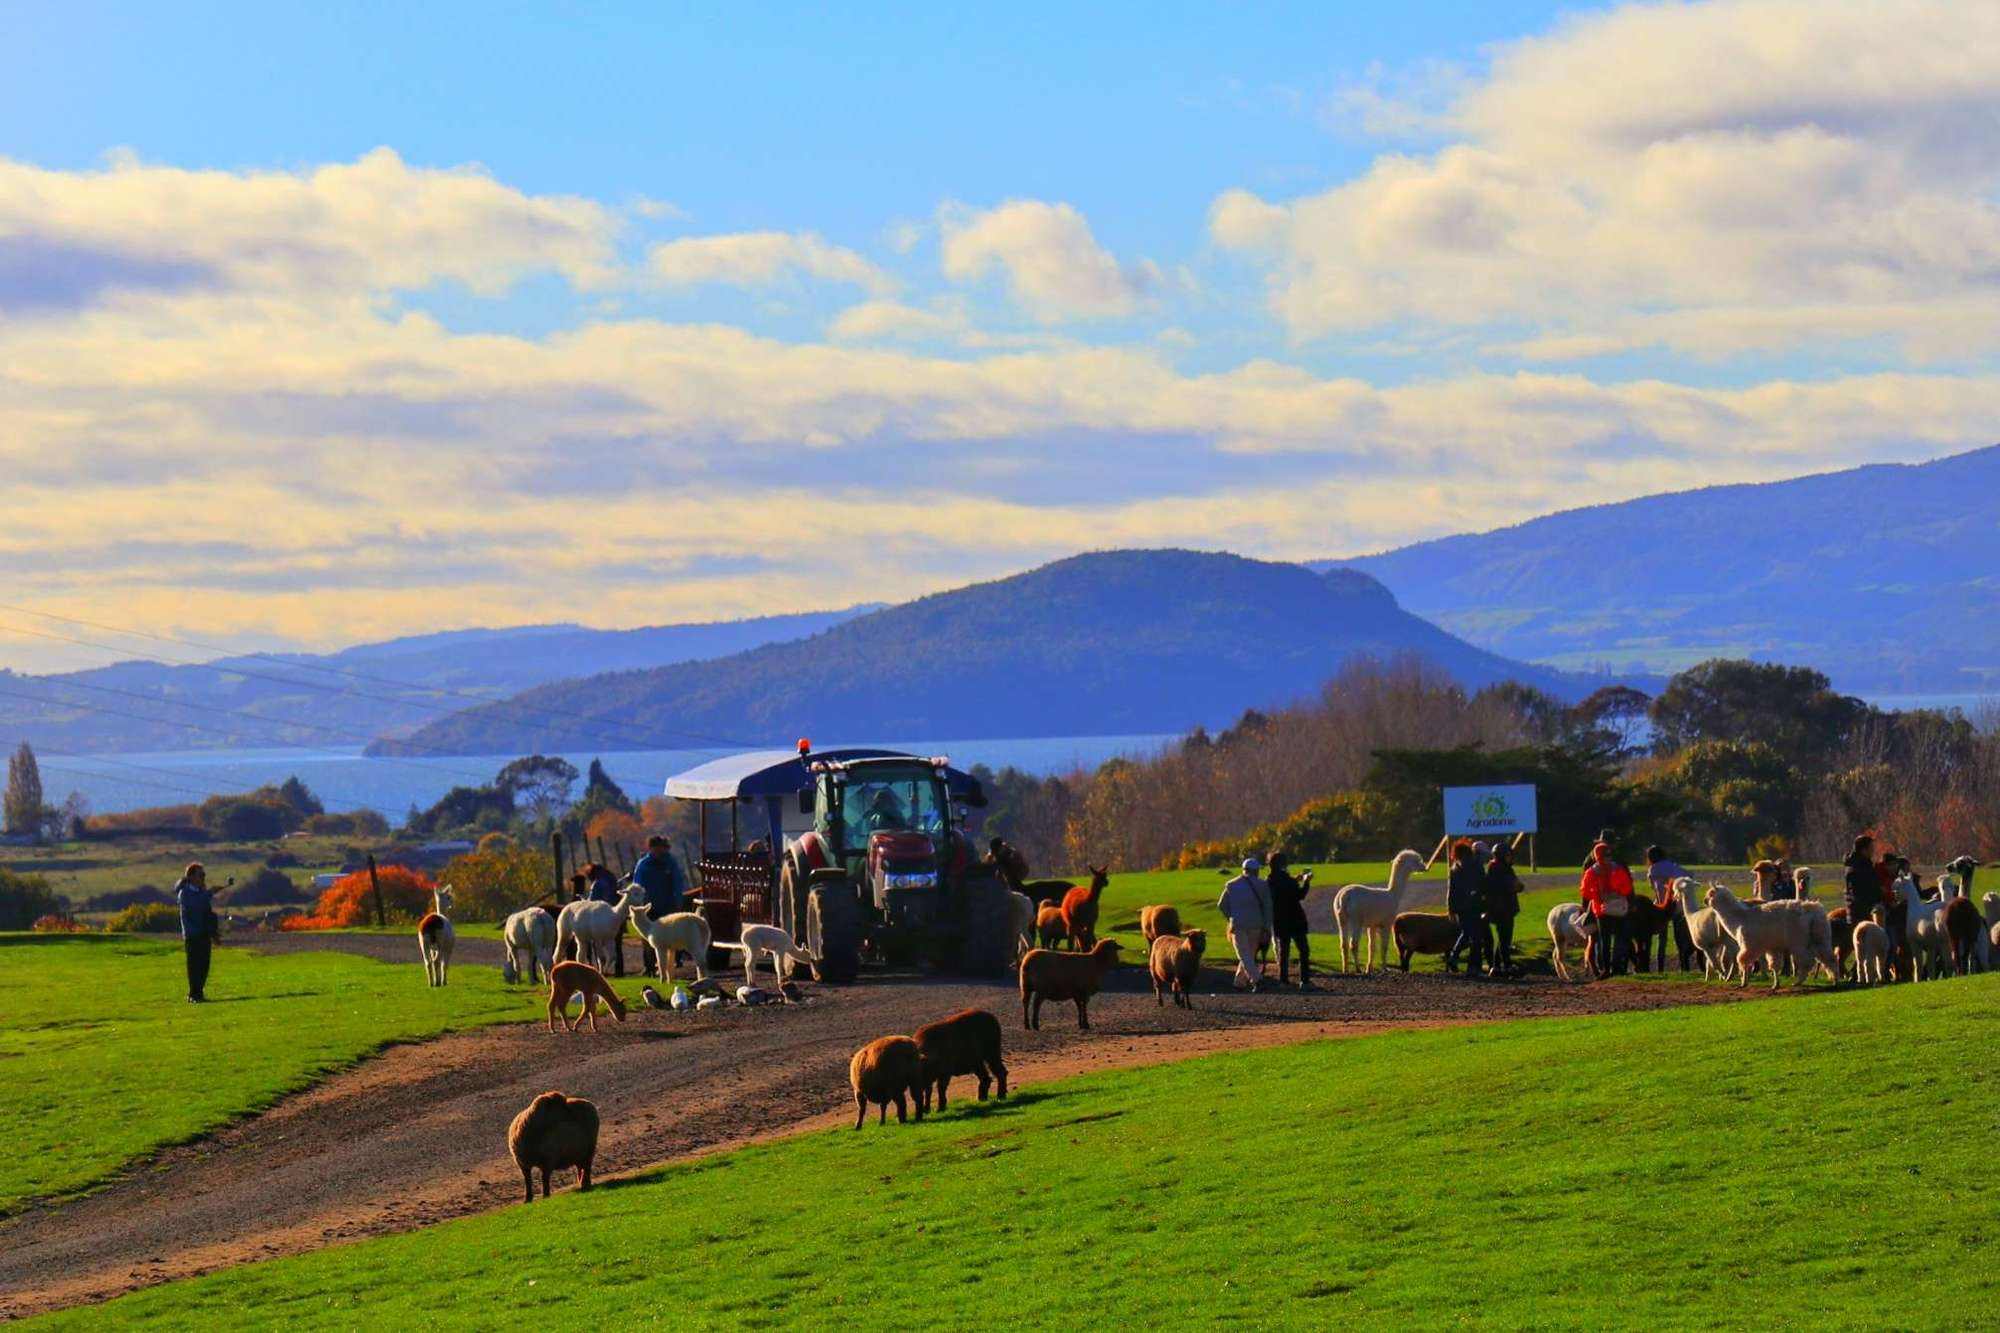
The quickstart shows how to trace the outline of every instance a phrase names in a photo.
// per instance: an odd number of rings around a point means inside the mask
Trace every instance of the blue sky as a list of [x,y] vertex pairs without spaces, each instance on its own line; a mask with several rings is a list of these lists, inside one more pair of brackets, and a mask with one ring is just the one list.
[[[556,617],[633,625],[905,596],[1096,546],[1181,544],[1289,559],[1361,551],[1597,499],[1951,452],[1996,436],[2000,170],[1987,147],[2000,116],[2000,11],[1928,0],[1893,5],[1711,0],[1566,9],[1504,4],[906,8],[843,16],[808,7],[19,5],[0,12],[0,454],[25,521],[0,540],[34,606],[217,642],[323,646],[391,633]],[[91,659],[0,626],[0,662],[42,667]],[[827,539],[799,541],[801,512]]]

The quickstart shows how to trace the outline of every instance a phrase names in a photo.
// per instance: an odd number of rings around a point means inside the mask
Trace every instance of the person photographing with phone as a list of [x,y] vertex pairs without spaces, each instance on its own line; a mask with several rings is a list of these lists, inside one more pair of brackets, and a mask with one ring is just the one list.
[[[185,955],[188,987],[187,1001],[191,1003],[205,1003],[205,986],[210,970],[213,943],[219,938],[219,920],[214,909],[213,894],[208,887],[205,866],[198,862],[189,864],[175,890]],[[224,887],[234,885],[233,877]]]

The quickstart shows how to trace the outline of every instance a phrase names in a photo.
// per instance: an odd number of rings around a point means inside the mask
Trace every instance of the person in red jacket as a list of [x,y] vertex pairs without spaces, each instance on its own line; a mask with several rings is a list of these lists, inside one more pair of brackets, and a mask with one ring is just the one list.
[[1633,884],[1629,869],[1615,859],[1608,843],[1601,841],[1593,846],[1591,859],[1581,877],[1579,889],[1582,902],[1596,920],[1599,927],[1595,944],[1595,964],[1599,976],[1623,974],[1629,965],[1629,915]]

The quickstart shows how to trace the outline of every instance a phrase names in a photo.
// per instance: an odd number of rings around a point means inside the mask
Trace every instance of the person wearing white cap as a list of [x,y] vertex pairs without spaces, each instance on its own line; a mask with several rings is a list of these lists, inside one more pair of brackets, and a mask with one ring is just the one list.
[[1216,905],[1228,924],[1228,937],[1238,959],[1235,983],[1240,988],[1255,990],[1261,986],[1261,968],[1256,955],[1262,941],[1271,936],[1273,921],[1268,887],[1258,876],[1263,866],[1257,857],[1249,857],[1242,862],[1242,873],[1226,884]]

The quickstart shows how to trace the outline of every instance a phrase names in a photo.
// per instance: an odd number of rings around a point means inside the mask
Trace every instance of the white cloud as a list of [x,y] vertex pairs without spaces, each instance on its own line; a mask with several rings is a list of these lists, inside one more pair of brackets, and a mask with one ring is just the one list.
[[0,309],[71,310],[129,293],[168,290],[246,291],[303,298],[423,288],[451,279],[485,295],[501,292],[529,273],[555,271],[579,287],[602,287],[615,278],[613,246],[620,227],[615,212],[585,198],[525,195],[470,167],[441,170],[411,166],[383,147],[353,162],[300,171],[224,172],[150,166],[120,154],[102,171],[65,173],[0,158]]
[[969,321],[962,305],[942,309],[917,307],[894,301],[881,300],[860,303],[841,312],[828,327],[829,334],[839,341],[908,340],[912,341],[957,340],[970,331]]
[[[1975,301],[1991,313],[2000,272],[2000,161],[1989,149],[2000,120],[2000,7],[1940,2],[1838,5],[1808,0],[1731,0],[1711,4],[1633,5],[1565,21],[1547,34],[1504,46],[1444,119],[1458,139],[1429,156],[1383,155],[1357,180],[1283,204],[1233,190],[1216,201],[1209,229],[1217,244],[1262,255],[1271,266],[1271,305],[1296,335],[1313,336],[1409,321],[1440,326],[1527,323],[1579,347],[1625,345],[1637,316],[1676,311],[1681,342],[1694,339],[1706,313],[1721,337],[1754,324],[1772,347],[1847,335],[1858,321],[1919,347],[1929,336],[1922,311],[1933,300]],[[1793,315],[1848,306],[1871,310],[1866,320],[1818,321]],[[2000,347],[2000,320],[1986,319],[1980,351]]]
[[893,293],[897,285],[894,279],[855,251],[829,243],[813,233],[763,231],[685,238],[659,244],[650,249],[647,262],[654,277],[673,286],[715,283],[758,288],[798,277],[859,286],[881,294]]
[[1045,323],[1129,315],[1160,286],[1160,273],[1149,261],[1124,266],[1097,242],[1084,216],[1070,204],[1016,199],[984,212],[950,206],[941,213],[943,273],[954,282],[975,282],[995,270],[1005,273],[1012,296],[1035,318]]

